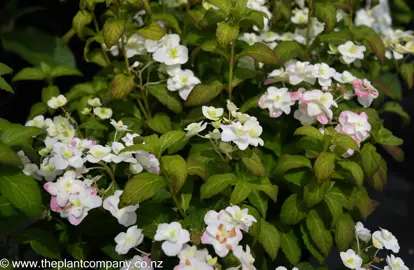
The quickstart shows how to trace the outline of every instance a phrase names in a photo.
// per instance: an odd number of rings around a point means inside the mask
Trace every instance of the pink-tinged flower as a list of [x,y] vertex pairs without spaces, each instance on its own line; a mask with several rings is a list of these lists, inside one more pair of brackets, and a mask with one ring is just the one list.
[[379,95],[379,93],[377,89],[372,86],[371,82],[366,79],[362,80],[357,79],[355,80],[354,80],[352,84],[353,84],[354,93],[358,96],[358,101],[361,105],[365,107],[369,107],[374,99],[376,99]]
[[255,260],[255,259],[252,255],[250,249],[250,248],[247,244],[246,249],[246,251],[244,251],[242,246],[237,246],[233,251],[235,257],[239,259],[241,263],[241,269],[244,270],[254,270],[256,269],[253,264]]
[[340,132],[348,135],[352,137],[358,145],[365,140],[370,136],[371,125],[368,121],[368,115],[364,112],[356,113],[349,111],[343,111],[339,117],[339,123],[335,129]]
[[213,245],[216,254],[220,257],[225,257],[229,251],[237,247],[243,236],[241,231],[238,227],[231,224],[224,220],[220,220],[220,214],[214,211],[208,211],[204,218],[205,223],[208,225],[200,241],[204,244],[209,244]]
[[329,108],[338,106],[336,102],[335,102],[331,93],[325,93],[320,90],[310,90],[312,91],[307,91],[302,94],[300,99],[299,108],[294,114],[295,118],[301,121],[302,125],[310,125],[314,123],[315,119],[324,125],[329,123],[333,116],[333,111]]
[[135,157],[138,163],[147,171],[151,173],[158,174],[159,174],[160,170],[160,165],[159,161],[156,156],[148,152],[144,151],[137,151]]

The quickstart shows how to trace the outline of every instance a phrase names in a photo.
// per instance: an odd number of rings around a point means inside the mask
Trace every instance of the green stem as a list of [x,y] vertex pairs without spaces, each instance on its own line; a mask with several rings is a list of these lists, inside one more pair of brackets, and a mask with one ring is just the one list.
[[228,87],[229,99],[231,102],[232,98],[232,90],[233,92],[232,83],[233,75],[234,57],[235,45],[235,41],[232,41],[231,48],[231,53],[229,65],[229,78]]
[[176,196],[177,195],[173,195],[172,197],[175,204],[175,205],[182,216],[184,218],[186,217],[186,213],[182,210],[179,204],[179,202]]
[[122,48],[122,52],[124,57],[124,61],[126,66],[126,68],[128,75],[131,75],[130,64],[129,65],[129,60],[126,53],[126,43],[123,37],[121,39]]
[[[100,30],[98,22],[94,13],[93,12],[92,18],[96,33],[97,35],[100,31]],[[105,60],[108,65],[110,62],[110,60],[107,54],[107,53],[102,46],[100,46]]]
[[310,34],[311,23],[312,7],[313,5],[312,0],[308,0],[308,4],[309,8],[308,15],[307,27],[306,34],[306,48],[307,52],[309,50]]

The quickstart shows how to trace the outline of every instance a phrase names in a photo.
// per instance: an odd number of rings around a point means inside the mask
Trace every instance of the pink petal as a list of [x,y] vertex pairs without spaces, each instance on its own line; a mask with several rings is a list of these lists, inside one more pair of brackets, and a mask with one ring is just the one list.
[[318,121],[322,124],[324,124],[324,125],[328,123],[328,119],[325,115],[321,114],[316,117]]

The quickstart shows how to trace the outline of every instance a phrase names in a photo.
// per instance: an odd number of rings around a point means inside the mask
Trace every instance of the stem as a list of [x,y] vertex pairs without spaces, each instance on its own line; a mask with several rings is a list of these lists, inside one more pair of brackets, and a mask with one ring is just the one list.
[[356,237],[357,245],[358,253],[357,253],[359,256],[360,252],[360,248],[359,239],[357,235],[355,235]]
[[122,48],[122,52],[123,54],[126,67],[126,68],[128,75],[131,75],[130,64],[129,65],[129,60],[126,53],[126,43],[124,37],[122,37],[121,40]]
[[372,265],[368,265],[371,267],[376,268],[374,269],[384,270],[382,268]]
[[179,204],[179,202],[176,196],[177,195],[173,195],[172,197],[175,204],[178,210],[184,219],[186,217],[186,213],[182,210]]
[[306,48],[307,52],[309,50],[310,34],[311,23],[312,7],[312,0],[308,0],[308,4],[309,8],[308,15],[307,27],[306,34]]
[[229,99],[231,102],[232,98],[232,85],[233,73],[234,57],[235,43],[236,42],[232,41],[231,48],[231,56],[229,64],[229,80],[228,85]]
[[152,254],[148,253],[147,253],[135,247],[134,249],[141,253],[142,254],[146,256],[150,256]]
[[[95,29],[97,34],[100,32],[99,24],[98,23],[95,15],[93,12],[92,18]],[[100,46],[105,60],[107,63],[108,65],[110,62],[110,60],[106,52],[102,46]]]
[[106,172],[107,172],[109,176],[113,183],[111,185],[114,183],[116,184],[115,176],[114,175],[112,171],[105,163],[101,163],[101,164]]

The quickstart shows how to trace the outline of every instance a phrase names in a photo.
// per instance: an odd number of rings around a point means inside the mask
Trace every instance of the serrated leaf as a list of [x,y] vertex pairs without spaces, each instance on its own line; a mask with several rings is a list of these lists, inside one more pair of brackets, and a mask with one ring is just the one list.
[[180,141],[185,137],[185,133],[182,131],[169,131],[165,133],[160,137],[161,153],[165,151],[166,149],[170,147],[176,143]]
[[338,164],[346,170],[350,172],[353,178],[356,185],[361,186],[363,183],[364,177],[364,173],[362,169],[359,165],[358,163],[348,160],[344,160],[346,159],[339,161]]
[[104,26],[103,29],[103,36],[106,47],[109,49],[114,46],[118,44],[119,40],[123,35],[125,30],[125,21],[120,21],[113,18],[111,18],[106,21]]
[[223,89],[223,85],[218,81],[211,82],[213,83],[207,85],[201,84],[196,85],[185,102],[184,105],[190,107],[202,105],[207,103],[213,99],[221,93]]
[[311,137],[318,140],[323,140],[323,136],[321,132],[319,130],[312,126],[302,126],[295,130],[294,135],[302,135]]
[[120,198],[119,208],[122,208],[129,205],[135,205],[150,198],[156,194],[157,192],[168,184],[165,178],[161,176],[156,174],[146,173],[140,173],[129,180],[126,184],[123,192]]
[[103,124],[98,120],[94,118],[90,118],[85,122],[83,123],[78,127],[93,130],[100,130],[107,131],[108,129],[108,127]]
[[0,138],[3,143],[8,146],[21,145],[26,143],[28,139],[45,133],[45,130],[35,127],[15,126],[6,130],[2,133]]
[[19,172],[7,171],[3,169],[0,175],[0,191],[15,207],[19,209],[23,212],[28,216],[36,217],[40,216],[41,212],[41,194],[40,189],[36,180],[31,177]]
[[208,2],[219,8],[221,10],[227,13],[229,12],[231,7],[231,4],[230,0],[208,0]]
[[149,85],[148,89],[149,89],[150,94],[155,97],[155,98],[169,109],[175,113],[179,114],[181,113],[183,109],[180,101],[168,91],[167,86],[164,84],[159,84],[155,85]]
[[381,156],[376,152],[376,148],[371,144],[366,142],[361,151],[361,155],[362,167],[365,174],[367,178],[371,178],[376,171],[378,170],[381,163]]
[[354,139],[347,135],[336,132],[331,141],[332,145],[336,145],[346,150],[351,149],[352,149],[358,152],[360,151],[360,149],[358,145],[354,140]]
[[218,44],[223,48],[227,49],[230,43],[237,39],[237,38],[239,34],[239,28],[237,25],[233,26],[223,21],[218,26],[216,30],[216,39]]
[[306,226],[310,233],[312,239],[315,244],[324,256],[328,255],[333,245],[333,241],[332,236],[329,230],[327,230],[320,215],[315,209],[311,209],[308,213],[306,219]]
[[156,132],[163,134],[171,130],[172,128],[171,123],[171,119],[164,113],[157,113],[154,117],[148,120],[147,121],[148,126],[153,130]]
[[337,22],[336,15],[336,10],[335,5],[329,2],[316,2],[314,5],[314,10],[316,18],[320,21],[324,22],[325,24],[325,32],[331,32],[334,28]]
[[92,17],[91,13],[84,9],[83,10],[79,10],[74,17],[72,21],[72,27],[80,37],[83,37],[83,31],[85,27],[86,26],[92,22]]
[[400,66],[400,73],[403,78],[404,79],[408,86],[408,88],[413,88],[414,84],[414,63],[405,63]]
[[400,104],[401,103],[389,101],[391,102],[386,102],[381,109],[381,112],[390,112],[395,113],[402,117],[403,123],[404,125],[408,125],[410,122],[410,117],[408,113],[404,111],[404,110]]
[[371,178],[368,178],[368,182],[372,187],[378,191],[382,192],[385,185],[386,185],[387,181],[387,162],[385,162],[385,160],[381,158],[380,163],[379,169],[375,172]]
[[22,162],[19,156],[8,146],[4,144],[0,143],[0,164],[6,164],[16,166],[21,166],[22,164]]
[[334,187],[333,189],[332,189],[325,195],[324,200],[331,214],[332,218],[332,224],[335,225],[342,214],[343,212],[342,205],[346,203],[347,201],[345,197],[344,197],[342,193],[340,193],[338,189]]
[[34,67],[36,68],[25,68],[20,71],[14,76],[13,81],[28,80],[41,80],[45,79],[45,76],[43,72],[39,67]]
[[310,160],[303,156],[295,155],[289,155],[285,154],[287,155],[283,155],[278,159],[277,164],[274,171],[276,175],[281,175],[285,172],[289,170],[297,168],[306,167],[312,169],[312,166]]
[[366,220],[366,219],[372,212],[373,211],[372,202],[365,188],[361,188],[357,190],[358,191],[354,194],[354,198],[355,204],[364,219]]
[[304,218],[306,217],[306,210],[304,206],[304,202],[300,200],[296,194],[293,194],[287,198],[283,204],[281,208],[280,218],[283,223],[288,225],[292,225],[297,224]]
[[171,191],[173,195],[177,194],[184,185],[187,178],[187,168],[186,161],[182,157],[178,155],[172,156],[166,156],[162,157],[161,161],[162,171],[166,177]]
[[258,240],[262,245],[272,260],[275,260],[280,246],[280,236],[278,231],[274,226],[263,219],[261,219],[260,222],[260,233],[258,239]]
[[261,63],[266,64],[271,64],[275,65],[280,64],[280,61],[277,56],[266,44],[262,43],[256,43],[244,49],[240,54],[239,54],[235,57],[239,58],[243,56],[249,56]]
[[136,31],[139,33],[139,34],[147,39],[152,40],[159,40],[166,35],[164,30],[157,22],[153,21],[148,25]]
[[217,194],[223,190],[230,185],[234,185],[237,183],[237,179],[235,175],[233,174],[228,173],[226,174],[221,174],[210,176],[207,180],[201,187],[200,191],[201,195],[200,198],[203,199],[209,198]]
[[264,176],[266,175],[266,171],[263,164],[261,159],[260,158],[257,154],[253,152],[251,156],[243,156],[242,158],[242,162],[251,173],[258,176]]
[[363,25],[352,28],[352,31],[356,40],[359,41],[367,41],[371,49],[383,64],[384,60],[386,50],[382,40],[380,36],[371,28],[367,26]]
[[308,184],[304,187],[303,194],[303,199],[307,207],[312,207],[317,204],[323,200],[331,185],[330,181],[325,181],[320,184],[314,180]]
[[266,217],[266,213],[268,208],[268,200],[266,196],[259,191],[257,190],[251,190],[250,194],[248,196],[248,200],[250,203],[252,205],[259,211],[262,217]]
[[279,231],[280,237],[280,246],[282,251],[291,264],[295,265],[296,264],[300,261],[301,255],[301,247],[300,247],[298,239],[294,233],[293,230],[290,229],[285,232],[283,230]]
[[244,181],[238,181],[235,186],[231,195],[230,202],[232,204],[238,204],[245,200],[250,194],[252,190],[252,189],[248,182]]
[[302,224],[301,225],[302,238],[304,243],[304,244],[307,249],[317,261],[321,264],[323,264],[324,260],[325,259],[323,254],[315,247],[310,236],[310,234],[306,228],[306,226]]
[[152,16],[152,20],[155,21],[162,21],[166,22],[168,27],[175,29],[178,34],[181,34],[181,30],[180,25],[176,18],[171,14],[165,13],[162,13],[158,14],[153,14]]
[[376,142],[377,142],[384,145],[395,146],[399,146],[403,144],[404,142],[403,140],[393,135],[391,131],[383,127],[381,127],[377,132],[373,132],[372,134]]
[[349,214],[343,214],[339,219],[337,223],[336,222],[335,233],[335,243],[339,251],[346,251],[351,245],[355,237],[355,224],[352,218]]
[[200,177],[204,180],[206,180],[208,176],[208,171],[206,167],[207,160],[206,158],[199,155],[192,155],[187,158],[187,162],[188,174],[191,175],[196,175]]
[[282,41],[275,47],[273,51],[280,61],[282,63],[284,63],[294,58],[302,57],[305,53],[304,49],[298,42],[294,41]]

